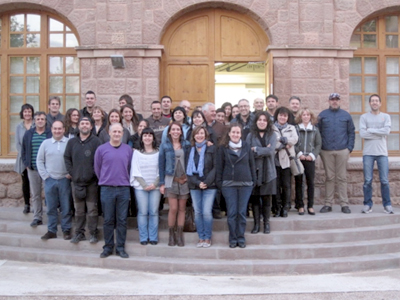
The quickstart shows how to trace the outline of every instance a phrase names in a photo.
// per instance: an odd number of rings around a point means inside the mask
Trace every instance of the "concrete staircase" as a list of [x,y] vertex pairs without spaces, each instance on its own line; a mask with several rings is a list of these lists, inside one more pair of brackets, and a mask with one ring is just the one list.
[[[103,268],[143,271],[147,272],[206,275],[260,275],[337,273],[395,268],[400,268],[400,212],[393,215],[384,214],[381,206],[376,205],[373,212],[369,214],[360,214],[362,206],[351,206],[352,214],[347,215],[340,212],[340,207],[334,207],[333,213],[299,216],[293,209],[287,218],[271,218],[271,234],[249,234],[254,222],[248,218],[246,237],[247,247],[243,249],[237,248],[231,250],[228,246],[228,235],[226,219],[214,220],[212,247],[199,249],[195,247],[198,239],[197,233],[185,233],[185,247],[168,247],[167,216],[165,210],[160,222],[159,245],[139,245],[135,218],[129,218],[126,252],[131,256],[126,260],[114,255],[104,259],[99,258],[103,244],[102,239],[97,245],[92,245],[87,241],[83,241],[76,245],[63,240],[61,230],[57,239],[43,241],[39,238],[47,231],[47,219],[44,215],[44,225],[32,229],[29,225],[32,220],[32,214],[24,215],[21,208],[0,208],[0,259],[64,264]],[[100,223],[100,237],[103,229]],[[316,212],[320,209],[317,205]]]

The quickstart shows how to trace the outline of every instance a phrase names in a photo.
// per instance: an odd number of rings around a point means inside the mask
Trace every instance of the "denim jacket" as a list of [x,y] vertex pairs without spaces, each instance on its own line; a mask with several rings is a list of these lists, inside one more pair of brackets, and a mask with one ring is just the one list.
[[[160,180],[159,184],[160,186],[165,184],[165,175],[173,175],[175,171],[175,152],[172,143],[168,137],[165,141],[161,143],[159,151],[159,172]],[[185,154],[189,151],[191,146],[188,140],[182,139],[181,144],[183,150]],[[186,169],[186,161],[185,163],[184,169]]]

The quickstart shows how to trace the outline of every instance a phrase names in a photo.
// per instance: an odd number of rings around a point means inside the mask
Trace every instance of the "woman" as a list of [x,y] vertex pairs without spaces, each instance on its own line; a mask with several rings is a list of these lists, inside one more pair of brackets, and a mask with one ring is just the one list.
[[122,121],[123,127],[127,129],[131,135],[135,134],[137,132],[138,122],[139,124],[139,119],[132,105],[123,105],[120,110],[120,112],[123,118]]
[[[175,121],[169,125],[166,141],[161,143],[159,157],[160,191],[166,197],[168,197],[169,209],[168,219],[169,233],[169,239],[168,246],[173,246],[177,245],[180,247],[184,246],[183,232],[183,228],[185,220],[185,216],[186,202],[189,196],[189,191],[185,169],[185,155],[187,151],[190,151],[190,143],[184,139],[181,124]],[[175,226],[177,223],[177,232],[175,235]]]
[[225,125],[229,125],[229,124],[232,119],[232,104],[229,102],[224,102],[221,107],[225,112]]
[[[316,115],[308,108],[303,108],[298,113],[296,119],[296,128],[299,134],[299,138],[295,148],[297,155],[304,167],[304,174],[306,178],[307,188],[307,200],[308,198],[307,208],[308,214],[315,215],[315,212],[313,208],[314,200],[314,188],[315,166],[315,161],[318,156],[321,149],[322,142],[320,133],[318,129],[315,125],[317,121]],[[299,215],[304,215],[303,188],[302,190],[303,182],[303,175],[295,176],[296,204]]]
[[274,124],[274,130],[277,136],[276,151],[276,157],[275,161],[277,177],[277,187],[275,211],[274,217],[287,217],[290,205],[291,187],[291,181],[290,160],[289,156],[295,156],[295,151],[294,146],[298,140],[298,136],[295,127],[292,125],[288,124],[288,119],[291,112],[287,107],[279,107],[274,114],[275,123]]
[[81,115],[80,114],[79,110],[74,108],[71,108],[67,110],[64,120],[65,126],[65,131],[64,135],[69,138],[72,138],[76,136],[79,131],[78,128],[78,123]]
[[186,139],[189,141],[191,140],[192,133],[195,128],[201,126],[205,128],[208,132],[208,139],[212,144],[217,145],[217,138],[214,131],[206,122],[205,117],[203,112],[199,111],[194,111],[191,116],[192,122],[189,129],[187,133]]
[[146,128],[150,127],[149,121],[145,119],[144,119],[140,121],[138,125],[137,132],[133,135],[130,136],[128,145],[129,144],[133,149],[139,150],[140,148],[140,137],[144,128]]
[[151,128],[144,128],[140,136],[140,149],[133,154],[131,166],[131,177],[130,181],[135,190],[135,194],[138,208],[137,220],[138,224],[140,243],[142,245],[147,245],[149,241],[151,245],[157,245],[158,241],[158,211],[160,199],[160,191],[158,186],[159,180],[159,154],[156,142],[156,138],[154,132]]
[[232,109],[232,114],[231,112],[232,119],[236,118],[236,117],[239,113],[239,109],[237,104],[233,106]]
[[258,233],[260,229],[260,197],[262,204],[262,211],[264,226],[263,234],[270,234],[270,228],[269,220],[270,216],[272,195],[276,195],[276,173],[274,157],[275,156],[276,136],[274,131],[272,122],[270,120],[271,117],[268,112],[262,111],[257,113],[249,135],[247,136],[246,141],[250,146],[254,154],[255,160],[255,165],[257,180],[250,199],[252,207],[254,222],[254,227],[251,233]]
[[[182,129],[183,137],[185,139],[187,139],[188,133],[190,126],[188,122],[186,112],[184,108],[179,106],[173,110],[171,118],[172,122],[176,122],[181,125]],[[162,136],[161,143],[165,142],[167,138],[167,134],[169,130],[169,126],[167,126],[164,130]]]
[[[110,141],[109,131],[109,127],[110,125],[116,123],[120,123],[122,126],[122,117],[118,109],[111,109],[108,115],[108,121],[107,125],[104,130],[103,129],[99,135],[100,140],[103,144]],[[128,141],[130,136],[129,131],[125,128],[123,128],[122,144],[123,143],[128,144]]]
[[17,157],[16,162],[14,167],[14,171],[21,174],[22,182],[22,187],[24,202],[25,203],[23,213],[27,215],[30,211],[30,187],[29,180],[26,168],[22,160],[21,153],[23,138],[26,131],[30,129],[34,126],[33,115],[34,117],[34,109],[32,105],[28,104],[21,105],[20,117],[23,121],[17,125],[15,132],[15,140],[17,153]]
[[195,220],[197,231],[199,238],[197,245],[198,249],[202,247],[207,248],[211,246],[211,240],[213,220],[212,209],[214,201],[217,191],[215,183],[216,169],[216,146],[212,145],[208,146],[207,143],[209,136],[209,134],[205,127],[199,126],[194,128],[191,139],[192,149],[185,155],[188,155],[187,164],[187,169],[186,173],[188,176],[190,193],[193,203],[195,214]]
[[94,122],[94,127],[93,125],[92,133],[97,136],[99,136],[100,132],[105,128],[107,123],[106,116],[106,112],[99,106],[94,106],[92,111],[91,116]]
[[241,140],[242,132],[241,126],[237,123],[231,123],[227,133],[223,139],[220,147],[218,151],[217,170],[216,182],[226,200],[228,225],[229,229],[229,247],[234,248],[238,246],[242,249],[246,247],[245,239],[244,235],[246,226],[246,215],[248,202],[253,188],[253,185],[256,181],[254,157],[250,147],[246,142]]

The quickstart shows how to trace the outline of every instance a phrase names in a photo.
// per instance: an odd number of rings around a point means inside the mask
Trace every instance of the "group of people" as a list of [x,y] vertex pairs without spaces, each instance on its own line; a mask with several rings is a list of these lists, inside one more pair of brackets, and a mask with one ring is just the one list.
[[[41,239],[46,240],[57,237],[58,209],[61,213],[61,227],[64,239],[76,243],[86,240],[85,229],[88,222],[89,243],[98,243],[98,218],[101,209],[104,219],[103,227],[105,244],[100,257],[105,258],[112,254],[115,248],[116,254],[123,258],[129,257],[125,250],[128,215],[137,215],[140,244],[158,244],[159,211],[163,206],[164,199],[168,198],[169,246],[185,246],[183,231],[187,201],[191,199],[195,213],[195,222],[199,239],[196,248],[209,248],[212,244],[213,218],[221,218],[221,210],[226,210],[229,233],[229,248],[246,247],[245,232],[248,209],[250,202],[254,220],[253,235],[261,231],[261,215],[263,223],[263,233],[268,234],[271,230],[269,221],[271,213],[276,217],[287,217],[291,206],[291,161],[300,161],[304,168],[304,174],[294,176],[295,188],[295,206],[300,216],[305,214],[303,181],[305,177],[307,189],[307,213],[313,216],[315,161],[320,153],[324,165],[326,178],[326,198],[320,213],[332,212],[336,184],[342,212],[351,214],[347,192],[346,163],[355,143],[355,128],[350,114],[340,108],[340,95],[336,93],[329,95],[329,107],[317,116],[311,109],[301,106],[301,98],[293,96],[289,100],[289,107],[279,106],[276,95],[267,95],[264,108],[264,99],[256,98],[251,113],[249,100],[241,99],[236,106],[226,102],[218,110],[213,103],[207,103],[191,112],[191,103],[185,99],[172,110],[172,99],[167,95],[151,103],[151,115],[146,119],[135,111],[132,98],[128,95],[120,96],[119,108],[110,110],[108,114],[96,103],[96,94],[89,90],[85,96],[86,106],[81,110],[70,108],[64,117],[60,112],[61,100],[57,97],[51,97],[48,103],[49,113],[35,111],[29,103],[21,107],[20,117],[23,121],[16,127],[16,139],[18,154],[15,169],[22,177],[22,186],[25,203],[24,213],[29,213],[32,205],[34,216],[31,227],[42,225],[42,208],[41,189],[43,180],[48,219],[48,231]],[[365,140],[363,157],[364,169],[364,214],[372,211],[372,176],[374,161],[378,163],[384,211],[393,214],[388,181],[387,137],[390,132],[390,116],[380,111],[381,101],[379,95],[371,95],[369,101],[372,112],[362,115],[360,122],[360,136]],[[71,226],[73,213],[76,222],[74,235]]]

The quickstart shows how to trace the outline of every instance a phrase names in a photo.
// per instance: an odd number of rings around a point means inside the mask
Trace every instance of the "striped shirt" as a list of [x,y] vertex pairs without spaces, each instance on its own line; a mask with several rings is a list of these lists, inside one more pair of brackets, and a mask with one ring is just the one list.
[[41,134],[39,134],[35,131],[32,137],[32,149],[31,156],[32,166],[33,170],[37,170],[36,161],[37,156],[39,148],[42,143],[46,138],[46,132],[44,132]]

